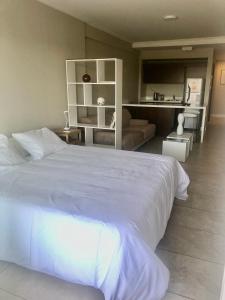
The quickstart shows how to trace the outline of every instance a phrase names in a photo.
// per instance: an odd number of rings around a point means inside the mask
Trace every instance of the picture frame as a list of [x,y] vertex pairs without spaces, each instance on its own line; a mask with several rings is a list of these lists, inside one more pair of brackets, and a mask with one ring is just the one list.
[[221,72],[220,81],[220,85],[225,85],[225,69],[222,69]]

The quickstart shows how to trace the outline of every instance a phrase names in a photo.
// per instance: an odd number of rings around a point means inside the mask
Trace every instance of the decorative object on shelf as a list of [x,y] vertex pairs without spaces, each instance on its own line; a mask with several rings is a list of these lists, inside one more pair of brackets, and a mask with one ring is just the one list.
[[85,73],[82,77],[83,82],[90,82],[91,80],[91,76],[89,74]]
[[116,113],[114,112],[112,116],[111,125],[110,123],[110,128],[114,128],[115,127],[116,117]]
[[183,113],[179,113],[178,116],[178,124],[177,131],[177,135],[183,135],[183,127],[184,119],[184,115]]
[[100,105],[104,105],[105,103],[105,99],[102,97],[98,97],[97,100],[97,104]]
[[66,131],[70,130],[69,121],[69,112],[68,111],[64,111],[65,123],[64,131],[65,130]]

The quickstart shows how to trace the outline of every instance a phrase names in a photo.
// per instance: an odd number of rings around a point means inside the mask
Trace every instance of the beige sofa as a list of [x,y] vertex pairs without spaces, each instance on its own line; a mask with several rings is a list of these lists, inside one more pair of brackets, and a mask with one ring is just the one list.
[[[122,149],[127,150],[135,150],[149,140],[154,137],[156,128],[155,124],[149,124],[147,120],[136,119],[132,119],[131,115],[127,109],[123,109],[122,116]],[[114,145],[114,132],[106,130],[97,130],[96,128],[94,135],[94,143],[99,144]],[[87,117],[81,117],[79,122],[89,124],[97,124],[97,117],[92,115]],[[106,125],[110,125],[112,114],[108,113],[106,115]]]

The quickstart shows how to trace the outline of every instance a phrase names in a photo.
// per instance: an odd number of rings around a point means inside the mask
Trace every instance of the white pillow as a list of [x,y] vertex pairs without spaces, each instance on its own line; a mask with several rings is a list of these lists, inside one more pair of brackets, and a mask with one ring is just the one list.
[[52,153],[54,153],[63,149],[68,145],[60,139],[57,135],[47,128],[43,128],[38,130],[34,130],[22,133],[16,133],[12,134],[13,138],[15,138],[26,151],[30,153],[30,154],[34,160],[40,159]]
[[0,133],[0,167],[20,164],[25,163],[25,161],[21,155],[12,147],[10,146],[8,138],[4,135],[1,135]]
[[15,149],[16,153],[17,151],[21,157],[22,156],[25,159],[29,159],[30,157],[30,155],[16,140],[12,137],[11,136],[8,140],[9,144],[11,148]]

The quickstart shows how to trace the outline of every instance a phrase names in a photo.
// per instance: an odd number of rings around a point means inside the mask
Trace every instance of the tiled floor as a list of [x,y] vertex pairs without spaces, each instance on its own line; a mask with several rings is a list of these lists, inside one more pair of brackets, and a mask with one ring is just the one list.
[[[195,144],[192,154],[183,166],[187,171],[191,180],[191,184],[189,190],[189,199],[185,201],[176,200],[165,236],[158,246],[157,252],[160,257],[168,267],[171,273],[169,292],[165,300],[172,299],[217,300],[219,299],[225,261],[225,122],[220,120],[213,120],[208,127],[206,139],[203,145]],[[155,144],[147,144],[140,150],[150,152],[159,153],[161,144],[159,140],[155,139]]]
[[[187,201],[176,200],[165,236],[157,249],[157,253],[162,260],[168,267],[171,273],[171,279],[168,293],[165,300],[218,300],[219,298],[225,260],[225,124],[217,121],[209,125],[206,139],[203,145],[199,145],[195,144],[192,154],[184,166],[191,178],[191,185],[189,191],[190,196]],[[102,300],[103,296],[99,292],[94,289],[71,284],[62,281],[55,278],[21,268],[12,264],[0,262],[0,300]],[[156,139],[153,143],[149,143],[142,147],[141,151],[160,153],[161,149],[160,139]]]
[[4,265],[3,268],[0,262],[0,300],[19,300],[23,299],[28,300],[104,300],[102,294],[95,289],[90,287],[82,287],[81,285],[71,284],[63,281],[56,278],[32,271],[22,268],[12,264]]

